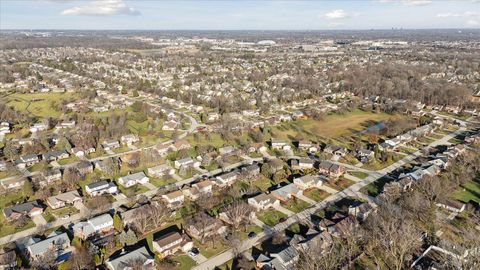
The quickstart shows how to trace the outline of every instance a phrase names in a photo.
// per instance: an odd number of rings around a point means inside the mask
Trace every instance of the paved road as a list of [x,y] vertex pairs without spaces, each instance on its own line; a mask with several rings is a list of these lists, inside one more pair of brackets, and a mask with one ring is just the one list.
[[[275,232],[281,232],[291,225],[300,221],[310,220],[312,215],[331,204],[344,198],[351,196],[365,196],[359,191],[364,187],[408,163],[421,156],[421,150],[411,154],[383,169],[375,172],[370,172],[369,176],[361,181],[356,183],[344,190],[331,195],[324,200],[308,208],[303,211],[291,216],[284,222],[277,224],[273,228],[264,230],[263,234],[259,234],[255,240],[251,239],[251,240],[244,241],[239,251],[243,252],[248,250],[261,242],[261,238],[268,238]],[[193,268],[195,270],[208,270],[213,269],[217,266],[221,265],[234,258],[233,250],[228,250],[216,256],[215,256]],[[447,135],[440,139],[435,141],[428,145],[429,147],[433,147],[447,143],[452,138],[466,130],[463,127],[458,130]]]

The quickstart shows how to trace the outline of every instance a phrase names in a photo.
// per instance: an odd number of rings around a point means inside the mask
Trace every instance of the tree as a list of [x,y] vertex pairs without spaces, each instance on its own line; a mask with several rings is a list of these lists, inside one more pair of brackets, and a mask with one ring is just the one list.
[[124,225],[123,227],[123,222],[119,215],[117,214],[116,213],[113,217],[113,225],[116,230],[120,232],[121,230],[122,232]]
[[167,221],[170,215],[170,210],[163,204],[159,204],[157,205],[145,205],[137,209],[135,213],[136,218],[132,225],[138,233],[144,234],[161,226],[165,222]]
[[95,264],[91,255],[85,247],[77,247],[71,256],[69,257],[68,262],[68,269],[77,270],[89,269],[93,269],[95,266]]
[[125,230],[121,232],[118,239],[122,246],[128,245],[134,245],[138,240],[136,235],[134,231],[130,229],[129,228],[126,232]]
[[33,187],[32,183],[28,180],[26,180],[22,188],[22,193],[24,197],[31,197],[34,193]]
[[238,231],[239,227],[243,225],[244,226],[248,224],[249,222],[249,215],[253,212],[253,208],[248,204],[242,201],[237,201],[223,208],[222,212],[230,223],[231,226],[233,231]]

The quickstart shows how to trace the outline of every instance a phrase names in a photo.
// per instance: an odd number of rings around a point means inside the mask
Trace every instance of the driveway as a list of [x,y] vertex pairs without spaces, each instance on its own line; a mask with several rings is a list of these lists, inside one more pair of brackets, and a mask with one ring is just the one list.
[[156,190],[157,188],[156,186],[151,183],[147,182],[148,183],[141,184],[150,190]]
[[117,195],[114,195],[114,197],[117,201],[121,201],[127,199],[127,196],[122,193],[118,193]]
[[281,212],[286,215],[289,216],[295,215],[295,213],[279,205],[275,205],[277,206],[274,206],[274,209],[280,212]]
[[84,213],[88,210],[86,206],[82,203],[84,202],[75,202],[74,205],[74,207],[80,211],[80,213]]
[[46,225],[47,223],[47,222],[43,216],[42,215],[38,215],[33,217],[32,218],[33,221],[37,227],[39,226]]
[[198,256],[193,257],[189,255],[188,256],[192,259],[198,264],[200,264],[208,260],[204,255],[200,254],[196,255]]

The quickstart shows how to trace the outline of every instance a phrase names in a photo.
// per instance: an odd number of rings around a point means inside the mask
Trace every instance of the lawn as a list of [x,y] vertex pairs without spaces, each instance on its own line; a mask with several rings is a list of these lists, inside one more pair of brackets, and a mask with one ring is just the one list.
[[175,183],[176,181],[175,179],[169,176],[165,176],[167,177],[159,178],[150,178],[149,182],[157,187],[160,187],[165,186],[169,184]]
[[335,189],[340,191],[345,189],[355,183],[355,182],[342,176],[341,177],[335,180],[329,182],[327,185]]
[[302,200],[297,198],[292,198],[294,199],[289,200],[287,204],[281,204],[283,207],[295,213],[301,212],[302,211],[310,206],[310,204]]
[[196,262],[191,258],[187,255],[176,255],[178,256],[171,257],[172,261],[176,262],[177,264],[178,265],[174,268],[177,270],[187,270],[192,269],[195,265],[196,267]]
[[273,129],[276,138],[281,139],[288,139],[292,137],[296,137],[298,133],[303,134],[308,136],[312,134],[327,138],[337,138],[341,136],[350,134],[354,131],[361,131],[365,129],[368,122],[378,122],[387,120],[395,116],[384,113],[375,113],[358,110],[354,110],[344,114],[332,114],[327,116],[321,120],[310,119],[294,121]]
[[257,187],[263,192],[268,191],[268,190],[272,185],[270,179],[262,175],[259,175],[258,179],[253,182],[253,185]]
[[51,210],[52,215],[56,216],[58,218],[62,217],[66,215],[73,215],[79,212],[80,211],[76,208],[72,206],[68,206],[59,209],[53,210]]
[[73,155],[68,158],[64,159],[62,159],[57,161],[60,165],[64,165],[76,162],[79,160],[76,156]]
[[34,93],[32,94],[13,94],[7,97],[7,104],[14,107],[17,111],[27,111],[36,116],[44,118],[48,117],[59,118],[62,114],[61,112],[55,109],[60,103],[64,101],[75,97],[76,95],[73,93]]
[[358,171],[351,171],[347,173],[349,174],[360,179],[364,179],[369,176],[368,175],[368,174],[364,172]]
[[304,195],[309,198],[313,200],[318,202],[323,200],[329,196],[331,194],[325,191],[314,188],[304,192]]
[[264,230],[260,227],[255,225],[248,225],[245,231],[243,229],[238,231],[239,237],[242,241],[243,240],[247,239],[250,232],[254,232],[254,233],[258,234]]
[[402,159],[404,156],[399,154],[395,154],[393,153],[390,159],[389,157],[385,162],[381,162],[381,161],[375,158],[376,159],[371,159],[368,163],[364,164],[362,168],[369,170],[375,171],[383,169],[391,165],[397,161]]
[[[2,212],[2,214],[0,214],[0,237],[1,237],[17,232],[34,227],[36,225],[31,220],[24,226],[20,228],[17,228],[12,224],[6,221],[5,217]],[[25,198],[20,190],[18,192],[6,194],[0,196],[0,209],[3,209],[2,210],[6,207],[11,205],[17,202],[23,202],[24,198]]]
[[454,137],[454,138],[449,139],[448,142],[452,144],[460,144],[462,141],[459,139]]
[[128,197],[132,197],[143,193],[149,190],[148,189],[148,188],[140,184],[137,184],[131,187],[127,188],[117,183],[118,188],[124,195]]
[[197,247],[202,255],[208,258],[212,257],[226,250],[228,247],[223,244],[220,240],[215,240],[214,244],[210,241],[205,241],[205,243],[203,244],[196,240],[194,240],[194,247]]
[[480,203],[480,179],[477,179],[477,181],[469,181],[464,184],[458,191],[454,193],[454,198],[465,203],[467,203],[471,201],[476,201],[474,202]]
[[279,223],[280,221],[280,219],[284,219],[288,216],[276,210],[272,210],[274,209],[262,212],[259,212],[256,214],[258,219],[264,223],[268,226],[273,226]]
[[382,177],[374,182],[369,184],[361,189],[360,191],[364,193],[365,194],[376,197],[378,195],[379,195],[385,185],[386,184],[391,181],[388,177]]

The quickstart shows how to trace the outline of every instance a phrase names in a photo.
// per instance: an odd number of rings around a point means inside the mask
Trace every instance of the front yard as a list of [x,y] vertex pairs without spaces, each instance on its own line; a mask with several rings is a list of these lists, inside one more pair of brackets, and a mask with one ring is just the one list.
[[314,188],[313,189],[307,190],[304,193],[305,196],[317,202],[322,201],[330,195],[331,194],[325,191]]
[[281,205],[285,208],[295,213],[301,212],[302,211],[310,206],[310,204],[300,199],[296,198],[293,198],[289,200],[287,204],[282,203]]
[[283,219],[287,218],[287,215],[283,214],[283,213],[276,210],[271,209],[266,211],[256,213],[257,218],[268,226],[273,226],[279,223],[281,219]]

